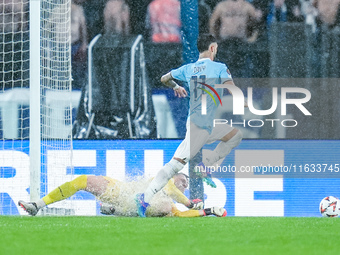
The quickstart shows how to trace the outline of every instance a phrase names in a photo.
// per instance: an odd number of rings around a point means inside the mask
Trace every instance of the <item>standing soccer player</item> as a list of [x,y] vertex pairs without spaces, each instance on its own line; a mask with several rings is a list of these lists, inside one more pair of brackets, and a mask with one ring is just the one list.
[[[234,85],[230,72],[225,64],[214,61],[217,53],[218,44],[213,36],[208,34],[203,34],[198,38],[197,47],[200,54],[197,62],[185,65],[166,74],[161,77],[161,82],[175,91],[175,95],[179,97],[185,97],[188,95],[186,90],[175,82],[174,79],[180,80],[190,84],[190,110],[188,119],[186,136],[177,149],[172,159],[158,172],[156,176],[148,186],[145,193],[138,194],[136,198],[139,217],[145,217],[145,212],[153,196],[166,185],[170,178],[183,169],[184,165],[199,152],[204,145],[219,140],[220,142],[210,156],[203,158],[202,162],[195,167],[201,169],[203,173],[206,173],[206,167],[212,166],[221,159],[227,156],[234,147],[238,146],[242,139],[242,135],[239,130],[226,124],[213,126],[214,119],[217,106],[215,100],[212,96],[206,96],[212,91],[222,94],[222,89],[214,89],[216,84]],[[203,180],[213,187],[217,187],[208,174],[202,176]],[[206,103],[202,103],[203,93],[205,100]]]

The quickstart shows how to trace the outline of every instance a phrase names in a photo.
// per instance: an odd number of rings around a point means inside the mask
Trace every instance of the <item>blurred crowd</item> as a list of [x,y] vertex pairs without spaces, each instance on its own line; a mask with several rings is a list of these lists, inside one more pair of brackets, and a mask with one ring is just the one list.
[[[128,35],[142,34],[146,41],[157,43],[181,43],[181,29],[180,0],[72,0],[71,23],[73,75],[73,88],[79,89],[83,86],[86,69],[86,54],[88,44],[95,35],[109,33]],[[317,32],[319,27],[326,26],[331,29],[340,24],[340,0],[221,0],[198,0],[199,8],[199,33],[205,33],[210,32],[222,42],[239,45],[248,44],[267,39],[269,30],[274,22],[304,22],[312,27],[313,32]],[[0,33],[10,32],[15,33],[28,29],[28,12],[22,15],[22,11],[28,9],[28,0],[3,0],[0,4]]]
[[[198,0],[199,33],[211,33],[224,44],[240,46],[244,46],[268,39],[270,28],[274,22],[298,22],[310,25],[315,35],[322,25],[333,28],[340,24],[340,0],[221,0]],[[71,40],[79,43],[79,36],[77,31],[86,26],[87,32],[87,43],[97,34],[101,33],[130,34],[142,34],[147,42],[158,43],[181,43],[181,29],[180,0],[174,0],[73,0],[72,9],[83,9],[78,12],[72,12],[72,26],[78,29],[71,29],[77,39]],[[248,76],[250,75],[235,72],[236,76]],[[80,21],[85,19],[86,25],[79,25]],[[75,84],[75,88],[79,87]]]
[[[223,1],[213,0],[199,0],[199,28],[200,32],[209,32],[215,35],[218,39],[223,40],[231,38],[235,38],[251,42],[256,41],[258,37],[266,33],[266,32],[273,22],[304,22],[311,25],[315,28],[323,24],[333,27],[339,24],[340,20],[339,8],[340,0],[334,0],[227,0]],[[181,26],[180,11],[180,0],[149,0],[145,1],[131,0],[72,0],[72,10],[82,10],[72,12],[72,16],[76,16],[72,21],[73,26],[78,26],[77,21],[85,18],[88,32],[88,40],[91,40],[97,33],[141,34],[150,41],[157,42],[180,42],[181,38],[180,33]]]

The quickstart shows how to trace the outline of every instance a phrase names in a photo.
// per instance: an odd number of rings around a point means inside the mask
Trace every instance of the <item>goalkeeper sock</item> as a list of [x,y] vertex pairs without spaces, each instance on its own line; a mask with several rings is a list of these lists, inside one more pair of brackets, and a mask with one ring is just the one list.
[[[80,190],[84,190],[86,188],[87,184],[87,177],[86,175],[82,175],[69,182],[67,182],[63,184],[49,193],[49,194],[42,198],[43,202],[47,205],[70,197],[78,191]],[[41,202],[39,202],[38,208],[40,209]]]
[[201,215],[200,211],[198,210],[189,210],[181,212],[182,211],[177,210],[172,214],[176,217],[197,217],[204,216],[206,215]]
[[241,131],[238,131],[231,139],[226,142],[221,141],[216,147],[215,149],[209,157],[209,158],[202,159],[205,166],[211,166],[221,159],[226,157],[231,151],[234,148],[239,145],[242,139],[242,135]]
[[169,163],[165,164],[162,169],[158,172],[156,176],[151,182],[147,188],[144,194],[144,202],[149,203],[154,195],[155,194],[164,187],[173,176],[178,172],[183,169],[184,165],[178,161],[174,159],[171,159]]

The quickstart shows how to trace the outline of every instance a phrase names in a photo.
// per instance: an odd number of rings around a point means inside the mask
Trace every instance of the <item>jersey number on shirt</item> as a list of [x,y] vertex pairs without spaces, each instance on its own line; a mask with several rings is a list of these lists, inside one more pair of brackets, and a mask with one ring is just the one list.
[[[198,92],[198,89],[203,87],[204,86],[199,83],[205,83],[206,81],[206,75],[200,75],[199,77],[197,76],[193,76],[191,77],[191,81],[195,82],[194,83],[194,90],[193,88],[194,96],[194,100],[197,101],[198,99],[204,91],[200,89]],[[200,94],[199,92],[200,90]]]

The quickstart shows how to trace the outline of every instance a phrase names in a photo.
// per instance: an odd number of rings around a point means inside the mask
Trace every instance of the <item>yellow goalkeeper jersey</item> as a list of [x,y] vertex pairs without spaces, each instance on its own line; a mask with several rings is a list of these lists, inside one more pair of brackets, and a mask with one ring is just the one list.
[[[137,181],[123,182],[107,177],[103,177],[109,181],[106,191],[102,195],[97,197],[97,199],[104,203],[112,205],[115,209],[115,215],[121,216],[132,217],[137,216],[137,209],[135,199],[136,194],[144,191],[151,181],[153,179],[141,179]],[[147,217],[160,217],[164,216],[183,217],[196,217],[200,216],[198,210],[190,210],[182,212],[176,207],[172,200],[187,205],[191,202],[189,200],[175,185],[173,179],[170,179],[166,186],[154,196],[146,212]]]

